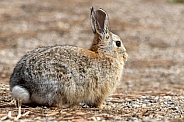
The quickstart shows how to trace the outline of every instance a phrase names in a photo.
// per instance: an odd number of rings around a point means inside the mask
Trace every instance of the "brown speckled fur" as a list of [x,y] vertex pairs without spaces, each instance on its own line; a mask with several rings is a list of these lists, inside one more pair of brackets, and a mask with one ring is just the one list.
[[[23,57],[17,64],[11,77],[10,82],[10,89],[12,96],[15,96],[12,90],[15,86],[19,86],[24,89],[28,92],[30,96],[28,102],[32,103],[44,105],[61,105],[65,104],[74,105],[84,102],[90,106],[95,107],[101,107],[102,103],[103,103],[105,98],[115,89],[117,84],[121,79],[124,63],[127,59],[127,54],[122,42],[119,37],[108,30],[108,17],[105,11],[101,9],[95,11],[92,7],[91,11],[92,29],[95,35],[92,46],[89,50],[73,46],[64,46],[60,45],[47,47],[40,47],[35,50],[30,52]],[[121,46],[119,47],[116,46],[116,41],[121,41]],[[15,99],[19,99],[16,96]]]

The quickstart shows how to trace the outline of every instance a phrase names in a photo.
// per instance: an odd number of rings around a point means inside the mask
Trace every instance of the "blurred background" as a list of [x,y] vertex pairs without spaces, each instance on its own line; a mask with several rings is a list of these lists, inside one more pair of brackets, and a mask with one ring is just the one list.
[[90,7],[101,8],[105,9],[109,15],[111,30],[122,38],[124,44],[127,49],[129,56],[128,62],[126,64],[122,81],[117,89],[116,93],[128,94],[135,93],[161,93],[177,95],[184,95],[183,91],[184,87],[184,31],[184,5],[181,0],[125,0],[51,0],[0,0],[0,83],[8,84],[10,75],[12,72],[15,65],[25,53],[34,49],[40,46],[57,45],[55,44],[63,45],[67,44],[74,45],[85,48],[89,48],[92,42],[93,36],[90,25]]

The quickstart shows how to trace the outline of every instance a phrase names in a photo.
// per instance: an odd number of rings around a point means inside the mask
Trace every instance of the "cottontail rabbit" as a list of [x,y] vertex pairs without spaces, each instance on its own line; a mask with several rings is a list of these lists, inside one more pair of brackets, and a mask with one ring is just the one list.
[[76,105],[83,102],[92,107],[101,107],[104,100],[116,87],[117,83],[120,82],[124,65],[124,63],[127,59],[127,55],[126,50],[122,42],[118,36],[114,34],[109,30],[108,17],[107,13],[102,9],[95,10],[91,7],[91,22],[92,30],[94,34],[94,39],[91,47],[89,50],[73,46],[63,45],[52,46],[46,47],[42,47],[28,53],[18,62],[10,79],[10,89],[12,97],[24,104],[31,103],[50,106],[67,104],[70,105]]

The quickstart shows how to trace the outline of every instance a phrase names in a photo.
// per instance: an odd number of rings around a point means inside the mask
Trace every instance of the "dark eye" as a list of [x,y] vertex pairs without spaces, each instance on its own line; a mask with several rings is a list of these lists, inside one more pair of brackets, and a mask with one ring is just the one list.
[[121,42],[120,41],[116,41],[116,45],[117,47],[121,47]]

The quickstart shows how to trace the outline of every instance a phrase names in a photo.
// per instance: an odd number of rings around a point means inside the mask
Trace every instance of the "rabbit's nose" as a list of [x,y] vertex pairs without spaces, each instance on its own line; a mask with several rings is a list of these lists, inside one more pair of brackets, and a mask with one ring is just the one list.
[[128,55],[125,51],[123,54],[123,60],[126,61],[127,61],[128,57]]

